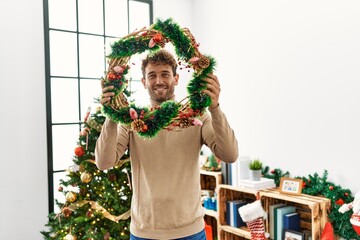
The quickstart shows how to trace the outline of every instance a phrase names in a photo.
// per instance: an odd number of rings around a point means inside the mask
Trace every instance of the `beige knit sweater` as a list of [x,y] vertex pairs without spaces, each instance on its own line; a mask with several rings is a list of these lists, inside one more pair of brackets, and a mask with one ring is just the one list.
[[204,229],[204,212],[201,204],[200,193],[199,153],[203,144],[207,145],[219,159],[230,163],[236,161],[238,154],[238,145],[233,131],[230,127],[224,114],[219,106],[205,114],[201,118],[204,126],[194,126],[184,129],[170,131],[162,130],[153,139],[143,139],[134,132],[130,131],[125,127],[117,124],[108,119],[106,121],[96,145],[95,155],[96,163],[99,169],[107,169],[115,165],[117,161],[124,153],[129,146],[132,171],[132,181],[133,195],[131,205],[131,221],[130,230],[132,234],[138,237],[153,239],[173,239],[192,235]]

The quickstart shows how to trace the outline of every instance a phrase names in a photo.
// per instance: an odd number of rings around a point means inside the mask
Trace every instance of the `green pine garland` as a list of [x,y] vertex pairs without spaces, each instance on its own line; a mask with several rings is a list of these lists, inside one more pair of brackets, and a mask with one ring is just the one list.
[[[175,127],[188,127],[188,125],[181,124],[181,121],[190,122],[195,118],[200,116],[204,112],[205,108],[211,105],[211,98],[202,92],[206,87],[207,82],[204,80],[215,68],[215,59],[210,56],[206,56],[201,54],[198,49],[198,45],[188,29],[182,28],[170,18],[164,21],[158,20],[148,29],[143,29],[124,37],[112,45],[112,50],[108,57],[110,60],[110,64],[108,72],[105,77],[105,86],[113,85],[114,89],[115,95],[109,104],[103,106],[103,113],[115,122],[124,124],[129,126],[141,136],[147,138],[154,137],[162,129],[171,129]],[[194,69],[193,78],[189,83],[187,87],[188,95],[188,102],[184,104],[175,102],[171,100],[164,102],[157,108],[139,107],[134,103],[128,104],[123,102],[119,105],[119,99],[126,99],[125,95],[121,96],[126,90],[128,68],[127,63],[132,55],[141,53],[145,51],[155,52],[169,42],[173,44],[179,61],[187,62],[189,66]],[[136,110],[138,118],[131,116],[130,111]],[[114,71],[115,67],[121,68],[120,71]],[[150,44],[152,40],[154,44]]]
[[[303,186],[302,193],[315,196],[322,196],[327,198],[331,200],[331,207],[328,213],[329,220],[333,227],[335,234],[345,239],[356,239],[360,240],[360,236],[357,235],[350,222],[350,218],[352,214],[352,211],[348,211],[344,213],[340,213],[338,210],[342,204],[347,203],[353,202],[354,198],[351,193],[350,189],[345,189],[340,186],[333,183],[327,180],[328,175],[328,171],[326,169],[321,177],[316,173],[307,177],[295,177],[303,180]],[[275,180],[278,187],[282,176],[289,176],[289,172],[287,170],[284,174],[279,168],[269,171],[269,167],[268,166],[262,169],[263,177],[271,178]]]

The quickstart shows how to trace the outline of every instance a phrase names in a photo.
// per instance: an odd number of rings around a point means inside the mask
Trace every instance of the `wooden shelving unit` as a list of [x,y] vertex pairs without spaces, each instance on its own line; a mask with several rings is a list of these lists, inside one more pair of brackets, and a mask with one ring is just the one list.
[[[200,170],[200,174],[201,178],[200,177],[201,189],[204,190],[211,190],[216,192],[216,193],[218,197],[218,187],[222,182],[222,177],[221,172],[214,172],[202,170]],[[208,224],[212,226],[213,232],[213,238],[217,237],[217,239],[220,239],[218,233],[219,221],[219,212],[213,210],[205,209],[205,220]],[[219,208],[218,202],[219,203],[218,198],[217,201],[217,211]]]
[[[301,228],[305,230],[311,231],[311,236],[313,240],[317,240],[320,239],[321,233],[327,221],[327,211],[330,206],[330,200],[326,198],[302,194],[300,195],[289,195],[280,193],[277,188],[256,191],[251,189],[241,188],[237,188],[233,186],[220,184],[219,187],[218,203],[219,215],[218,235],[220,240],[236,239],[251,239],[250,231],[246,227],[236,228],[226,225],[226,201],[230,200],[241,199],[251,202],[255,201],[257,195],[261,198],[263,208],[267,212],[269,212],[269,206],[276,203],[284,203],[295,206],[301,217]],[[266,231],[269,232],[269,217],[267,217],[264,222]]]

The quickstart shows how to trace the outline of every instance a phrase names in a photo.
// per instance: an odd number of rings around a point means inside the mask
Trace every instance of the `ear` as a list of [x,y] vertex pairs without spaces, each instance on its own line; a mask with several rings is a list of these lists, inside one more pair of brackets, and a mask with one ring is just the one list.
[[141,81],[145,89],[147,89],[146,80],[145,78],[142,78]]
[[175,78],[175,85],[178,85],[179,75],[180,74],[176,74],[174,78]]

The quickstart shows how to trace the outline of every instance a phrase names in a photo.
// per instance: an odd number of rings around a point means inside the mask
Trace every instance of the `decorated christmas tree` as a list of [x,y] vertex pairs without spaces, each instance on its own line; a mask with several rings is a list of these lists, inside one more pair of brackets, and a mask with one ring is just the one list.
[[67,178],[60,181],[60,186],[58,190],[64,194],[66,201],[63,203],[56,200],[56,204],[60,209],[58,213],[50,213],[48,217],[49,221],[46,225],[49,229],[41,232],[45,239],[56,239],[60,240],[101,239],[109,240],[114,239],[129,239],[130,210],[131,194],[132,194],[130,180],[130,166],[129,155],[124,155],[117,165],[109,170],[101,171],[96,167],[94,154],[96,141],[101,131],[105,118],[102,114],[99,107],[93,115],[88,111],[85,117],[73,158],[74,165],[69,167]]

